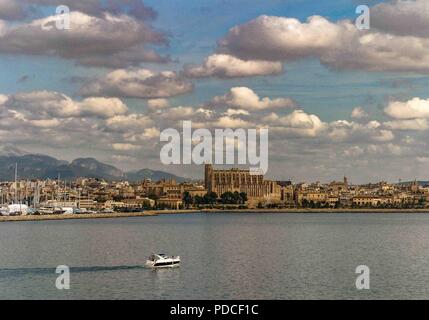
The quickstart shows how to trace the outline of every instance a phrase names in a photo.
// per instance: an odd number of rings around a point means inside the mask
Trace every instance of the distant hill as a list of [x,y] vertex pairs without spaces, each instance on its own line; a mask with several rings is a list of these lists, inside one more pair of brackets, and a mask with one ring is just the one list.
[[43,179],[57,177],[59,171],[58,169],[67,166],[67,162],[61,161],[51,157],[43,155],[36,155],[29,154],[20,156],[15,155],[3,156],[0,155],[0,180],[13,180],[14,174],[15,163],[18,163],[19,169],[19,176],[22,178],[35,179],[33,178]]
[[179,182],[185,181],[186,179],[166,172],[147,169],[138,170],[138,171],[125,172],[111,165],[100,162],[93,158],[79,158],[70,162],[59,160],[49,156],[37,154],[25,154],[17,149],[7,149],[3,148],[0,152],[0,180],[14,180],[14,173],[15,163],[18,163],[18,175],[20,179],[56,179],[60,173],[61,179],[70,180],[80,177],[87,177],[103,179],[111,181],[114,180],[128,180],[133,182],[147,179],[151,179],[155,181],[163,179],[175,179]]
[[125,179],[126,175],[123,171],[113,166],[102,163],[93,158],[79,158],[71,162],[70,166],[75,176],[90,176],[92,175],[96,177],[106,179],[106,180]]
[[126,179],[130,181],[138,181],[146,179],[150,179],[153,181],[158,181],[162,179],[171,180],[169,179],[174,179],[178,182],[183,182],[187,180],[186,178],[176,176],[176,175],[162,171],[156,171],[148,169],[141,169],[143,170],[133,171],[126,173]]

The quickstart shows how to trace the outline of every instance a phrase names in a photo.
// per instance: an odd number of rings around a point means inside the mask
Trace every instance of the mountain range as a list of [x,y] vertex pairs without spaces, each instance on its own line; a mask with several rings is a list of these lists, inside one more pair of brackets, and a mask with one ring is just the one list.
[[100,162],[93,158],[79,158],[70,162],[57,159],[53,157],[41,154],[32,154],[10,146],[7,146],[0,149],[0,180],[13,180],[15,164],[18,164],[18,177],[21,179],[57,179],[59,174],[62,180],[72,180],[80,177],[97,178],[111,181],[114,180],[127,180],[132,182],[139,181],[150,178],[154,181],[165,179],[174,179],[178,182],[184,182],[186,179],[167,172],[148,169],[144,169],[126,172],[119,169],[114,166]]

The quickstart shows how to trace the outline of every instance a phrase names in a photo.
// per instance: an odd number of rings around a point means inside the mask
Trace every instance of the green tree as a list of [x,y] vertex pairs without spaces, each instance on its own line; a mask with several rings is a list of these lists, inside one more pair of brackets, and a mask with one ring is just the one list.
[[423,196],[419,198],[419,203],[418,201],[419,206],[424,206],[426,202],[425,198]]
[[203,200],[205,204],[208,204],[212,206],[216,204],[218,196],[217,195],[215,192],[208,192],[208,193],[204,195]]
[[150,201],[144,201],[142,205],[142,208],[145,210],[151,210],[152,208]]
[[194,204],[198,206],[199,205],[204,204],[204,198],[198,195],[197,194],[194,198]]
[[226,192],[221,195],[221,202],[224,204],[229,204],[233,203],[233,193],[229,192]]
[[239,204],[241,203],[241,199],[240,195],[236,190],[232,195],[232,203],[235,204]]
[[241,203],[244,204],[248,201],[247,193],[243,192],[240,193]]
[[193,198],[188,191],[185,191],[183,197],[183,201],[186,208],[190,208],[188,207],[193,203],[194,199]]

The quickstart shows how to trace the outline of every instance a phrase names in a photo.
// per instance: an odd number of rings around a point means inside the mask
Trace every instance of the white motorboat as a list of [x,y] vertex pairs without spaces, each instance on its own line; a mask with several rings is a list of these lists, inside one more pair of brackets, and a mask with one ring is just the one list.
[[152,254],[148,259],[146,262],[146,267],[156,268],[175,267],[180,265],[180,256],[167,256],[164,254]]
[[9,215],[9,211],[7,207],[0,207],[0,216],[5,215]]
[[38,212],[42,215],[52,215],[54,212],[54,208],[52,207],[40,207],[38,210]]
[[29,210],[28,206],[23,204],[12,204],[8,206],[8,214],[6,214],[12,216],[21,215],[27,215]]
[[74,207],[61,207],[61,209],[65,215],[76,214],[80,213],[80,210],[78,208]]

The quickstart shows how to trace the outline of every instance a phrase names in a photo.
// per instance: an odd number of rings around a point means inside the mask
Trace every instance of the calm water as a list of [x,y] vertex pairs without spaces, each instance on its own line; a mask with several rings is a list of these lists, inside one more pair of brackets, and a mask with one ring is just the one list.
[[[254,214],[211,214],[169,215],[152,217],[115,219],[4,223],[0,223],[0,299],[355,299],[382,298],[429,299],[429,214]],[[170,254],[179,254],[182,258],[182,267],[173,269],[152,270],[141,267],[150,253],[161,251]],[[357,291],[355,285],[355,267],[363,264],[369,266],[371,271],[371,290]],[[55,287],[55,268],[59,265],[68,265],[71,269],[71,289],[59,291]]]

